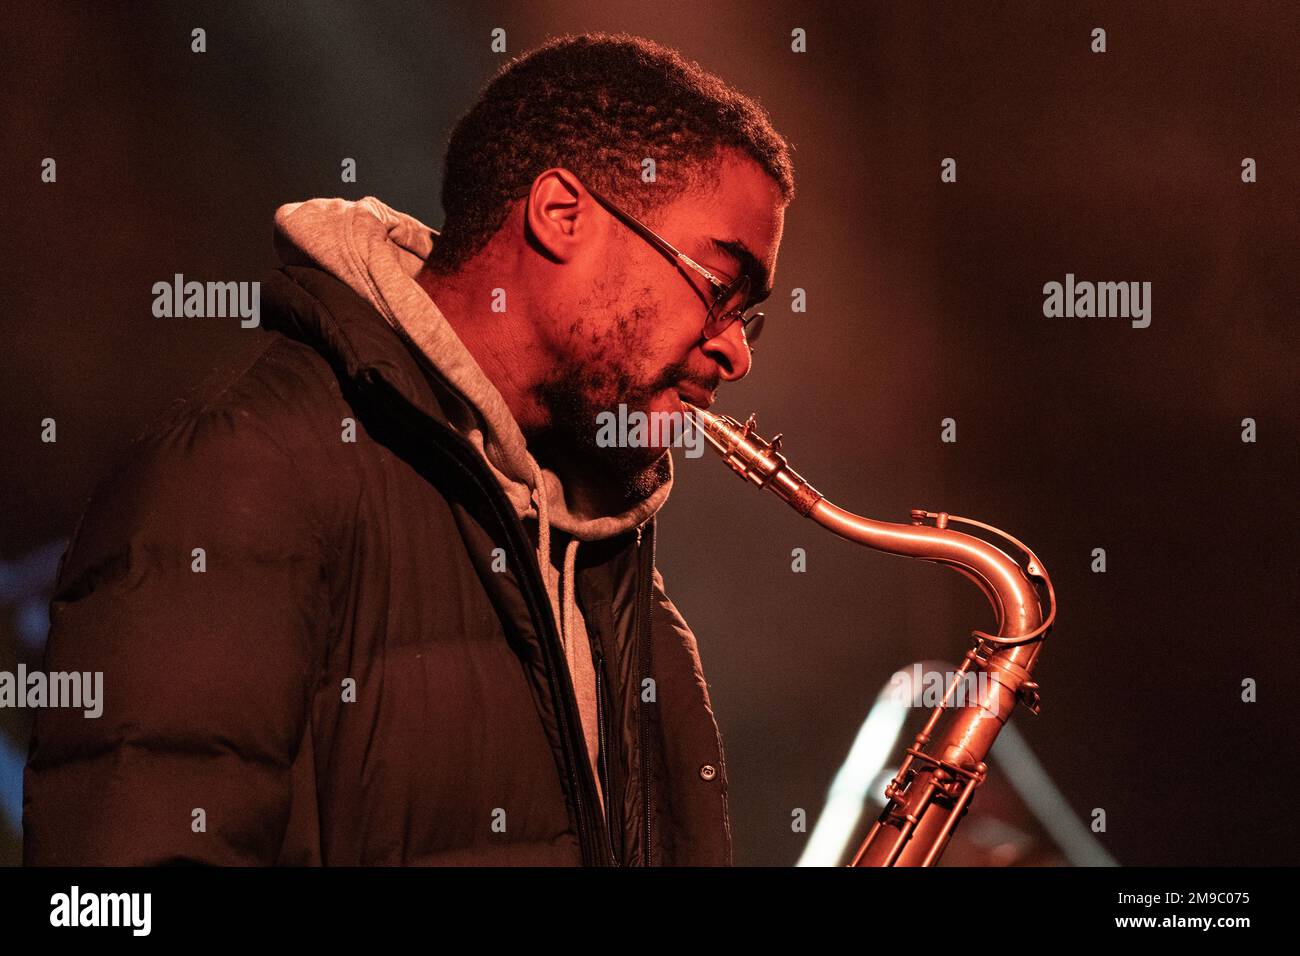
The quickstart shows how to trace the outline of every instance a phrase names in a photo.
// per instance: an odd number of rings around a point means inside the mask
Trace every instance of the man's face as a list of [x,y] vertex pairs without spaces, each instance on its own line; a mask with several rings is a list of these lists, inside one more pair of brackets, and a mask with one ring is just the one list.
[[[678,265],[587,195],[575,227],[586,232],[580,253],[564,266],[568,301],[553,303],[543,339],[555,362],[552,372],[533,390],[540,404],[549,411],[550,424],[537,443],[579,456],[605,473],[623,493],[637,499],[650,493],[667,477],[664,448],[671,436],[649,432],[660,441],[647,447],[602,447],[597,438],[601,413],[618,414],[620,403],[631,413],[681,413],[681,400],[707,407],[721,382],[740,379],[750,370],[750,356],[739,321],[711,340],[703,338],[712,291],[708,281],[690,268]],[[761,299],[770,289],[783,228],[783,208],[778,186],[753,160],[729,151],[707,184],[652,212],[644,221],[664,239],[725,282],[744,272],[751,277],[751,300]]]

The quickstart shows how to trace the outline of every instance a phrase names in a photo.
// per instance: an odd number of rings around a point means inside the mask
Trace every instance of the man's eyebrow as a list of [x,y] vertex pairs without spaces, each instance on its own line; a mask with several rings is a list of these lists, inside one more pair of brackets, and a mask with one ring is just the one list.
[[765,300],[770,296],[772,289],[769,284],[770,278],[767,268],[741,240],[723,240],[712,236],[709,240],[713,247],[736,260],[740,266],[742,274],[749,275],[751,285],[750,304],[756,304]]

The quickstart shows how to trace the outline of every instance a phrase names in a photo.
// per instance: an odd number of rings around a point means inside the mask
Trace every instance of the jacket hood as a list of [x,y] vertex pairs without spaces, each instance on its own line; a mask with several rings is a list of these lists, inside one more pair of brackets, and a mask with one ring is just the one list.
[[650,496],[621,513],[595,513],[582,496],[567,493],[557,473],[538,464],[505,401],[433,301],[414,279],[433,248],[437,233],[413,217],[395,210],[372,196],[355,202],[337,198],[309,200],[280,206],[275,216],[275,247],[284,265],[313,266],[332,274],[365,299],[392,325],[400,328],[418,346],[462,405],[447,409],[453,425],[478,449],[521,519],[537,518],[546,537],[549,525],[585,542],[605,539],[645,524],[665,503],[672,487],[672,458],[669,454],[668,480]]

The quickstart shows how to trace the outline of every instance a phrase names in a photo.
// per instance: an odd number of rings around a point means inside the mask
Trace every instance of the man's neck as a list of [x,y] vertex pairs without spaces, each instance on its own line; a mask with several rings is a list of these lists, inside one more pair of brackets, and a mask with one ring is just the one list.
[[[522,431],[526,433],[544,424],[546,415],[532,391],[542,372],[533,324],[527,310],[526,296],[519,294],[510,297],[509,282],[502,280],[503,272],[472,266],[450,275],[438,275],[426,266],[414,278],[430,297],[488,378],[497,389]],[[494,289],[503,288],[507,297],[504,311],[493,311]]]

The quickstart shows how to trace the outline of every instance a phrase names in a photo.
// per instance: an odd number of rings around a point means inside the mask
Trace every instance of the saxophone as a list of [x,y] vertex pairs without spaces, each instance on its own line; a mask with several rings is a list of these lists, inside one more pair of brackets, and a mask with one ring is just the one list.
[[[911,510],[911,525],[870,520],[834,506],[786,463],[779,434],[769,442],[757,434],[752,413],[746,423],[682,403],[710,445],[738,475],[760,488],[767,488],[801,514],[847,540],[889,553],[907,556],[953,568],[979,586],[996,615],[996,633],[974,630],[972,646],[941,702],[916,738],[885,793],[887,804],[852,861],[851,866],[931,866],[936,864],[987,772],[986,759],[997,736],[1019,701],[1035,714],[1039,712],[1038,686],[1031,675],[1041,644],[1055,620],[1056,601],[1050,578],[1039,559],[1015,538],[987,524],[941,512]],[[956,522],[1000,536],[1026,556],[1023,566],[988,540],[950,528]],[[960,708],[950,707],[956,687],[983,671],[979,699]],[[1038,589],[1044,590],[1051,609],[1045,619]]]

